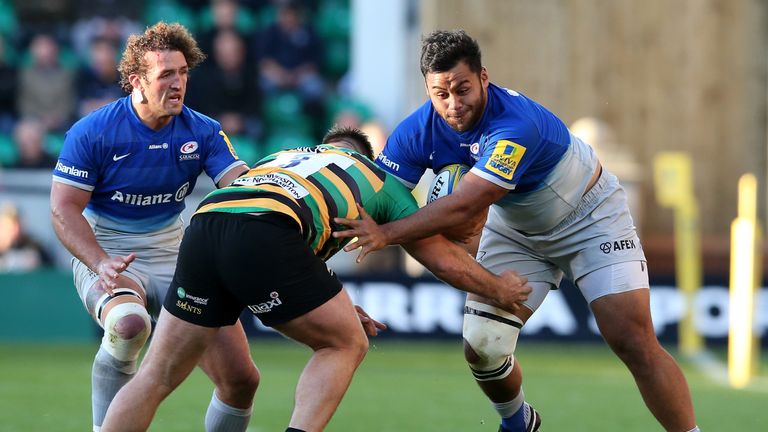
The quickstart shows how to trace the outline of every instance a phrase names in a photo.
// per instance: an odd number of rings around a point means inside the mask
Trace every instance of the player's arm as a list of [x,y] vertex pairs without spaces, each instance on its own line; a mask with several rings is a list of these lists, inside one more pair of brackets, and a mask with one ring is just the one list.
[[248,166],[241,164],[234,167],[228,171],[222,176],[217,184],[217,187],[220,188],[224,187],[228,185],[237,178],[244,173],[248,171]]
[[362,248],[357,261],[360,262],[369,253],[391,244],[403,244],[448,231],[459,226],[473,223],[482,218],[488,207],[507,194],[510,191],[469,172],[462,179],[453,193],[434,201],[407,217],[378,226],[372,219],[353,220],[337,218],[335,222],[350,227],[349,229],[332,233],[336,238],[357,237],[357,241],[347,245],[344,250],[348,252],[358,248]]
[[51,208],[52,225],[57,236],[70,253],[99,275],[100,279],[108,291],[116,287],[115,280],[120,273],[136,258],[133,252],[127,256],[119,256],[111,257],[100,247],[90,226],[82,213],[91,197],[91,192],[58,182],[53,181],[50,200]]
[[436,235],[425,239],[403,244],[403,248],[436,276],[447,283],[461,290],[479,295],[494,301],[503,309],[514,313],[527,298],[532,289],[527,285],[527,278],[519,276],[516,272],[506,271],[498,276],[485,269],[467,254],[462,248],[440,235]]

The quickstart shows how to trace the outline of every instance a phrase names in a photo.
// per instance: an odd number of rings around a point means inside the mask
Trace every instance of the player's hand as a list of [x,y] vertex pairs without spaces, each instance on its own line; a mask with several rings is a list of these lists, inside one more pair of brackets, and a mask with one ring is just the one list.
[[113,296],[113,290],[118,287],[116,281],[120,273],[127,269],[129,264],[135,260],[136,256],[133,252],[126,256],[110,256],[101,260],[98,264],[96,269],[100,280],[106,292]]
[[366,334],[371,337],[377,336],[379,330],[386,330],[387,326],[382,323],[377,321],[369,316],[367,312],[361,307],[355,304],[355,306],[358,316]]
[[499,275],[502,285],[501,289],[498,290],[498,295],[493,300],[497,306],[510,312],[515,312],[522,306],[523,302],[527,300],[529,295],[533,289],[527,284],[528,278],[520,275],[513,271],[507,270]]
[[349,238],[358,237],[343,248],[345,252],[350,252],[359,248],[363,248],[355,261],[360,264],[368,253],[381,249],[388,245],[387,237],[384,231],[367,213],[359,203],[355,203],[362,219],[335,218],[333,222],[350,227],[347,230],[337,231],[332,234],[334,238]]

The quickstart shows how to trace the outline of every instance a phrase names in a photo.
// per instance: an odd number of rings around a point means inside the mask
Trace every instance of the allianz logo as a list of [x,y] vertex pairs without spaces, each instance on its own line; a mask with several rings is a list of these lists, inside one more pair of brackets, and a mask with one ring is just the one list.
[[183,201],[189,190],[189,182],[185,182],[175,193],[168,193],[150,194],[146,195],[139,193],[127,193],[120,191],[115,191],[110,199],[113,201],[136,206],[147,206],[160,204],[171,203],[174,199],[177,203]]

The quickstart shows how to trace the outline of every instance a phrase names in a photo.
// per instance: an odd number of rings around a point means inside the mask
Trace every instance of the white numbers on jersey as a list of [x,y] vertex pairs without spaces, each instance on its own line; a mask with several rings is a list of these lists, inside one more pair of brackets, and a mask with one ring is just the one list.
[[328,153],[297,153],[286,152],[278,154],[275,159],[262,166],[274,166],[289,170],[305,178],[308,176],[317,172],[321,169],[330,165],[334,164],[344,169],[354,164],[355,160],[352,158],[338,154]]

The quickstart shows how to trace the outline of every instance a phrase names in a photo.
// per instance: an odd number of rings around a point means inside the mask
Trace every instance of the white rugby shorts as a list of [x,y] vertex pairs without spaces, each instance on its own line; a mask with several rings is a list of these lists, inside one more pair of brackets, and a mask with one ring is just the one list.
[[[96,227],[94,231],[98,242],[109,256],[125,256],[132,252],[136,254],[136,258],[122,274],[137,282],[146,292],[149,312],[152,317],[157,318],[173,276],[183,231],[181,220],[170,226],[155,232],[140,234],[123,233]],[[88,292],[98,279],[98,275],[90,270],[87,266],[77,259],[73,257],[72,266],[75,286],[84,305]]]
[[[506,270],[513,270],[527,277],[530,282],[545,282],[535,284],[526,306],[536,311],[550,289],[556,289],[564,276],[575,282],[588,302],[605,295],[649,286],[646,259],[628,208],[625,192],[615,176],[604,170],[597,182],[583,197],[575,209],[550,231],[536,234],[528,234],[511,228],[495,205],[491,207],[481,238],[477,256],[478,262],[491,271],[498,274]],[[601,277],[581,278],[593,272]],[[600,269],[612,270],[604,275],[599,274]]]

